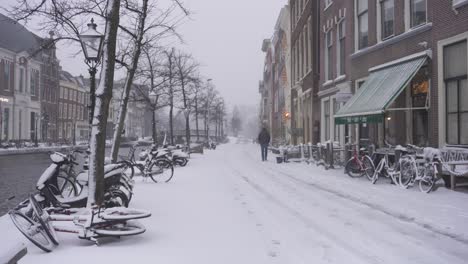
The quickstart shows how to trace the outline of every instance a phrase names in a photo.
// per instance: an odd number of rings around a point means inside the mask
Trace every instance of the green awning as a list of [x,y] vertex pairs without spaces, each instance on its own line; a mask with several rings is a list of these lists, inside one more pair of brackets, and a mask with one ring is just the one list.
[[341,124],[370,123],[382,122],[385,110],[400,94],[427,60],[427,55],[424,54],[420,56],[403,62],[385,65],[371,69],[369,77],[356,93],[335,115],[335,124]]

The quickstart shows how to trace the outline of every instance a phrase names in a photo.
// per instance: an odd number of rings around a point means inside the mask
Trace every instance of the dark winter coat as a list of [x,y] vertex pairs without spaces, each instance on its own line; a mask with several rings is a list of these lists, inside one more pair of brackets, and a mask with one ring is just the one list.
[[266,145],[270,143],[270,135],[266,129],[262,129],[262,130],[259,135],[258,138],[258,142],[263,145]]

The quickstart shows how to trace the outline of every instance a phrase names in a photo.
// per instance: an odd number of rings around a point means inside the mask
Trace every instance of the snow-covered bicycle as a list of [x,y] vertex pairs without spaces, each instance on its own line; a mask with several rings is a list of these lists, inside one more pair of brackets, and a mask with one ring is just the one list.
[[168,151],[163,149],[158,149],[154,147],[148,150],[140,153],[140,158],[144,158],[144,162],[137,162],[135,159],[135,152],[136,148],[132,147],[129,154],[129,158],[125,159],[122,157],[122,163],[123,163],[132,170],[131,175],[134,175],[135,168],[140,171],[141,175],[144,179],[151,178],[155,183],[162,182],[168,182],[172,179],[174,172],[174,166],[171,158]]
[[[56,232],[72,233],[77,234],[80,239],[90,240],[99,245],[98,239],[104,237],[118,237],[129,236],[141,234],[146,231],[145,227],[135,220],[145,218],[152,216],[150,212],[143,210],[118,207],[105,209],[90,208],[82,208],[78,209],[74,208],[58,207],[41,208],[35,196],[31,195],[29,199],[20,204],[17,208],[9,212],[10,217],[15,225],[22,234],[35,245],[46,252],[51,252],[56,245],[60,245]],[[65,223],[60,225],[56,222]]]

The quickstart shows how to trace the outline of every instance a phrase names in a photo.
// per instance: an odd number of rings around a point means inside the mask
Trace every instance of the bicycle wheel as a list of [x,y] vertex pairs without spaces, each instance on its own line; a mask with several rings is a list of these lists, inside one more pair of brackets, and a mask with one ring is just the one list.
[[364,174],[362,170],[358,160],[354,158],[352,158],[346,163],[345,168],[345,173],[352,178],[358,178],[363,176]]
[[113,208],[109,208],[100,213],[100,217],[105,220],[124,220],[139,219],[146,218],[151,216],[151,212],[145,210],[130,208],[119,207],[115,207]]
[[53,191],[57,191],[56,195],[60,195],[64,198],[70,198],[75,197],[79,195],[79,193],[76,182],[67,177],[61,176],[57,176],[57,190],[53,190]]
[[435,184],[435,179],[433,175],[424,175],[424,177],[423,178],[419,180],[419,188],[421,192],[427,193],[431,192]]
[[57,235],[54,228],[50,223],[48,213],[43,210],[35,198],[34,195],[30,195],[30,204],[32,208],[33,212],[33,216],[32,219],[34,220],[38,220],[35,222],[39,222],[44,229],[47,235],[50,239],[55,245],[59,245]]
[[364,155],[362,159],[362,163],[364,168],[366,177],[371,181],[373,177],[375,171],[375,167],[373,162],[371,158],[367,155]]
[[94,232],[99,236],[108,236],[106,237],[113,236],[118,237],[136,235],[144,233],[146,231],[145,227],[136,221],[128,221],[121,223],[122,222],[116,223],[111,223],[107,225],[103,226],[100,223],[100,226],[94,228]]
[[163,182],[167,183],[168,182],[172,179],[174,171],[174,168],[171,162],[163,160],[157,160],[151,164],[149,168],[148,173],[152,180],[157,183],[159,182]]
[[20,212],[16,211],[9,211],[9,215],[13,223],[24,236],[35,245],[45,252],[51,252],[53,248],[53,243],[50,239],[41,225],[35,222],[25,215]]
[[126,165],[126,167],[124,169],[123,174],[125,174],[128,178],[132,179],[134,176],[135,171],[133,165],[127,161],[121,161],[116,164],[120,164],[122,163]]
[[410,184],[415,177],[417,172],[415,161],[411,158],[407,156],[403,156],[399,161],[400,165],[400,169],[399,184],[402,188],[408,188]]

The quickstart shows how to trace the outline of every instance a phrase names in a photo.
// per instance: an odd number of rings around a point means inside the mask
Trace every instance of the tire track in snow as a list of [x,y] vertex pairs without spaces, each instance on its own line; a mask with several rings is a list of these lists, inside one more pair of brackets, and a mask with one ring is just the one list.
[[291,215],[298,219],[305,224],[305,226],[309,227],[313,229],[318,233],[322,235],[335,244],[339,245],[343,249],[355,256],[364,261],[363,263],[386,263],[380,257],[376,255],[361,248],[354,247],[344,241],[338,236],[332,233],[327,231],[321,226],[315,223],[313,219],[306,216],[302,214],[297,210],[289,206],[277,198],[272,194],[251,180],[236,168],[231,165],[231,168],[241,179],[258,192],[264,195],[270,202],[279,207],[283,209]]
[[289,178],[298,183],[312,187],[315,189],[332,194],[343,199],[351,201],[361,205],[365,205],[371,209],[378,211],[398,220],[417,225],[417,226],[432,232],[446,237],[462,243],[468,246],[468,240],[462,236],[436,227],[422,221],[414,217],[410,217],[404,214],[392,211],[380,205],[367,201],[358,198],[348,194],[314,183],[303,180],[296,177],[290,174],[280,170],[274,171],[270,168],[267,169],[271,172],[279,173]]

